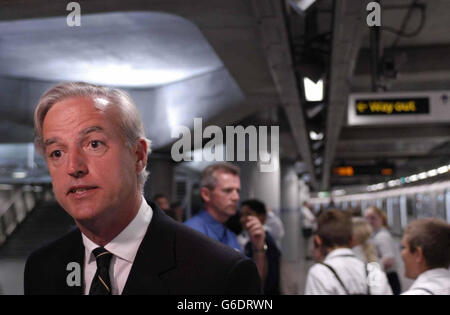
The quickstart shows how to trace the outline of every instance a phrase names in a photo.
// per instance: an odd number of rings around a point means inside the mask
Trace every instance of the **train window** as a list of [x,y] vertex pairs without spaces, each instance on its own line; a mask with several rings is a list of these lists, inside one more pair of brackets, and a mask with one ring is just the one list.
[[383,209],[383,200],[381,199],[377,199],[376,202],[375,206],[379,208],[379,209]]
[[417,218],[427,217],[431,217],[432,215],[432,205],[431,198],[430,194],[426,193],[418,193],[416,196],[416,210]]
[[401,197],[400,195],[400,217],[401,229],[403,230],[406,226],[408,223],[408,217],[407,212],[408,206],[407,197],[406,195],[402,195]]
[[394,197],[393,198],[393,232],[398,235],[402,235],[401,216],[401,208],[400,197],[398,196]]
[[407,220],[406,224],[407,224],[416,219],[417,215],[416,206],[416,197],[413,195],[408,195],[406,199],[407,215]]
[[433,215],[433,208],[431,195],[429,193],[425,193],[427,194],[424,194],[424,198],[423,200],[424,208],[423,206],[424,212],[424,216],[427,217],[432,217]]
[[364,211],[368,208],[368,201],[366,200],[362,200],[361,203],[361,210]]
[[450,224],[450,189],[448,190],[446,190],[445,196],[446,212],[446,218],[447,222],[449,222]]
[[440,191],[436,192],[436,208],[435,206],[436,211],[435,215],[437,218],[444,219],[446,218],[445,209],[445,196],[443,191]]

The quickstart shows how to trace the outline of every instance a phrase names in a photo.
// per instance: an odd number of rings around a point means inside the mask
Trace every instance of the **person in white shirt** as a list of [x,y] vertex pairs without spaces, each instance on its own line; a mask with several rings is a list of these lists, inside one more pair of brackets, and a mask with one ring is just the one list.
[[366,263],[373,262],[379,262],[377,256],[376,250],[373,244],[371,243],[370,238],[372,234],[372,229],[368,222],[364,218],[360,217],[352,217],[352,225],[353,245],[352,249],[357,258],[361,260]]
[[401,254],[405,267],[405,276],[415,280],[411,287],[401,295],[450,295],[450,271],[448,270],[450,263],[450,224],[442,220],[434,218],[424,218],[412,222],[406,227],[402,241],[402,250]]
[[285,234],[284,226],[283,223],[277,215],[269,208],[267,208],[267,212],[266,221],[264,225],[265,230],[268,232],[272,235],[279,249],[281,250],[281,242]]
[[394,240],[391,235],[391,234],[387,228],[387,218],[385,212],[376,207],[370,207],[365,210],[364,215],[366,219],[373,229],[373,235],[371,240],[377,250],[377,254],[387,275],[391,287],[394,295],[399,295],[401,292],[401,285],[397,270],[396,258],[398,252]]
[[373,264],[367,265],[355,256],[351,249],[352,237],[352,226],[351,219],[347,213],[339,210],[329,210],[318,217],[318,228],[314,240],[314,244],[316,251],[321,253],[322,261],[312,266],[308,273],[307,278],[305,292],[306,295],[364,295],[368,294],[373,295],[390,295],[392,292],[385,276],[383,272]]
[[310,208],[306,200],[301,208],[302,231],[302,233],[304,240],[304,255],[307,260],[311,259],[311,249],[312,245],[311,241],[311,237],[316,229],[317,227],[316,217]]

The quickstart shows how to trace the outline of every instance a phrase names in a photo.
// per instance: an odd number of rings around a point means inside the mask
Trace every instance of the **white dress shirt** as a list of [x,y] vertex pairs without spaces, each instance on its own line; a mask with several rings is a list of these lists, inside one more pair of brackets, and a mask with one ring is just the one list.
[[266,221],[264,226],[266,231],[268,231],[274,239],[279,249],[281,249],[281,241],[285,234],[284,226],[282,222],[278,216],[274,213],[272,211],[268,211]]
[[394,239],[392,237],[390,232],[384,227],[375,232],[371,240],[375,246],[377,251],[378,257],[381,260],[385,258],[394,258],[394,264],[389,269],[385,269],[387,273],[396,271],[396,265],[397,251],[395,245]]
[[428,270],[419,275],[419,276],[408,290],[401,295],[450,295],[450,270],[443,268],[437,268],[435,269]]
[[[121,295],[127,280],[139,247],[145,235],[153,215],[153,211],[142,196],[141,206],[136,216],[121,233],[110,242],[103,247],[113,254],[110,265],[109,273],[110,277],[112,293],[114,295]],[[89,294],[89,290],[97,269],[96,260],[92,251],[99,246],[82,234],[83,243],[85,248],[84,279],[84,295]]]
[[[368,268],[368,275],[366,275],[366,265],[356,257],[351,249],[347,248],[340,248],[332,251],[325,258],[324,263],[332,267],[336,272],[350,294],[367,294],[368,286],[370,282],[370,290],[372,295],[392,295],[392,291],[388,283],[386,275],[378,268]],[[306,295],[345,295],[346,291],[329,268],[321,264],[314,264],[309,271],[307,277],[305,292]]]
[[316,218],[312,210],[305,206],[302,206],[301,208],[302,222],[303,228],[309,228],[315,230],[317,226],[316,222]]

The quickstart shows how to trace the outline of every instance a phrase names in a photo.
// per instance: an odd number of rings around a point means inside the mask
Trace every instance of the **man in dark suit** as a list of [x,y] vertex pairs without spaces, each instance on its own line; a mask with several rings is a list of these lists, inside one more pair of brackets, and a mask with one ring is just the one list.
[[147,176],[145,169],[150,143],[146,138],[141,118],[131,98],[123,91],[82,83],[65,83],[53,87],[42,96],[35,112],[36,149],[45,157],[51,177],[56,200],[74,218],[77,228],[62,238],[33,253],[26,262],[24,281],[25,294],[83,294],[100,295],[123,294],[257,294],[261,292],[260,280],[254,263],[237,252],[201,234],[170,219],[154,204],[148,205],[141,193]]

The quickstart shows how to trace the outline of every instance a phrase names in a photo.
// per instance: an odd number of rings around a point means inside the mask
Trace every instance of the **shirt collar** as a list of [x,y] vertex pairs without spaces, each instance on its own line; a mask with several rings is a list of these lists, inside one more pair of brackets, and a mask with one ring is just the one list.
[[343,256],[355,256],[353,251],[351,249],[347,248],[339,248],[334,250],[333,250],[325,257],[324,261],[325,261],[334,257]]
[[[103,247],[115,256],[116,256],[131,263],[133,263],[140,245],[146,233],[149,224],[153,215],[153,210],[147,203],[144,197],[142,197],[141,205],[136,216],[135,217],[122,232],[106,245]],[[89,260],[94,260],[94,255],[91,254],[93,250],[100,246],[93,242],[83,234],[82,235],[83,243],[87,251]]]
[[204,209],[202,209],[199,215],[207,224],[217,235],[220,238],[222,238],[225,232],[226,228],[222,223],[218,221],[213,217]]
[[428,282],[433,279],[436,278],[440,279],[442,278],[446,278],[450,277],[450,272],[448,269],[442,268],[434,268],[436,269],[431,269],[424,272],[418,276],[418,277],[414,283],[414,287],[421,283]]
[[200,213],[199,215],[203,220],[209,224],[213,225],[217,227],[221,227],[224,228],[224,225],[218,221],[205,210],[203,208]]

